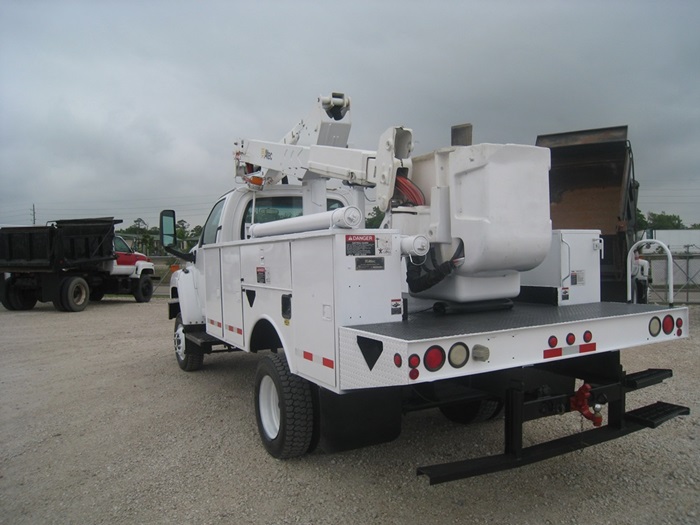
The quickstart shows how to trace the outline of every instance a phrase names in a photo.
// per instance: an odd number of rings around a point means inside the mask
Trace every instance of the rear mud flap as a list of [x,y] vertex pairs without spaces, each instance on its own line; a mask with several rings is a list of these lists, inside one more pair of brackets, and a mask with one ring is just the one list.
[[318,391],[319,437],[319,447],[326,452],[338,452],[391,441],[400,435],[402,414],[400,390],[390,388],[362,390],[339,395],[319,387]]

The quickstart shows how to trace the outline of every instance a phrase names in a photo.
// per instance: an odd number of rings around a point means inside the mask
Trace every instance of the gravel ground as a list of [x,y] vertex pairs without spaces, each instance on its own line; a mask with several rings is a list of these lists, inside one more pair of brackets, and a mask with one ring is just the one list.
[[[5,361],[0,373],[0,524],[64,523],[340,524],[375,523],[388,524],[507,523],[530,524],[700,524],[700,369],[699,348],[700,306],[691,307],[693,338],[622,352],[629,372],[651,367],[673,367],[676,376],[663,384],[629,395],[629,409],[660,399],[692,407],[690,416],[677,418],[656,430],[643,430],[628,437],[523,468],[435,486],[415,474],[415,467],[499,452],[503,425],[498,421],[464,427],[450,423],[434,410],[406,415],[401,437],[392,443],[338,454],[315,453],[301,459],[278,461],[268,456],[258,441],[252,398],[252,383],[258,356],[240,353],[207,356],[202,372],[180,372],[171,349],[172,322],[166,319],[166,299],[159,298],[142,305],[129,300],[106,300],[78,314],[57,313],[50,305],[39,305],[29,313],[0,310],[0,350]],[[581,427],[580,416],[570,414],[525,425],[525,445]]]

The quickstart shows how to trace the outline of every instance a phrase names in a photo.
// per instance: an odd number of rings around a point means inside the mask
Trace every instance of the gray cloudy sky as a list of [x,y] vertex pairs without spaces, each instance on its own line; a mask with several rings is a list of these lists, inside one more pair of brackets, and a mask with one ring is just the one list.
[[238,137],[276,140],[306,114],[318,95],[340,90],[352,97],[352,147],[375,149],[380,132],[395,124],[413,128],[417,154],[448,144],[451,124],[473,122],[475,142],[517,142],[533,145],[538,134],[628,124],[634,152],[637,179],[641,182],[641,210],[679,214],[687,226],[700,221],[700,1],[409,1],[258,1],[0,0],[0,224],[31,223],[31,206],[36,205],[36,223],[62,218],[114,215],[129,225],[138,217],[155,227],[159,210],[171,206],[192,225],[202,224],[214,199],[234,185],[232,147]]

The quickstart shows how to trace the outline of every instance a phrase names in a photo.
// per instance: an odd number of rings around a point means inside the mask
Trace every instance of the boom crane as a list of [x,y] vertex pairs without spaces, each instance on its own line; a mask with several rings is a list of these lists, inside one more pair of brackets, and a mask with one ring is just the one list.
[[325,199],[326,183],[330,178],[340,180],[355,189],[355,204],[360,210],[364,210],[364,190],[370,186],[376,189],[377,206],[384,212],[388,209],[398,176],[408,178],[411,170],[412,130],[401,127],[391,127],[380,136],[378,148],[374,151],[348,148],[347,144],[350,128],[350,99],[340,92],[330,96],[318,97],[316,105],[308,118],[302,120],[287,133],[280,142],[242,139],[235,143],[235,157],[237,164],[237,173],[251,188],[260,189],[265,186],[279,183],[285,177],[296,178],[302,182],[304,215],[326,211]]

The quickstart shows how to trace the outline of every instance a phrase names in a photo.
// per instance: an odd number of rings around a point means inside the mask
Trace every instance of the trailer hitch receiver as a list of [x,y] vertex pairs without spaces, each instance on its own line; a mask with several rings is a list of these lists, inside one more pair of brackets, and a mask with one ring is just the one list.
[[591,395],[591,385],[586,383],[582,385],[570,400],[570,405],[571,411],[578,411],[582,416],[591,421],[595,427],[599,427],[602,425],[603,417],[601,413],[602,406],[598,404],[594,405],[593,412],[589,406],[588,401]]

